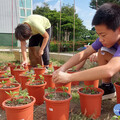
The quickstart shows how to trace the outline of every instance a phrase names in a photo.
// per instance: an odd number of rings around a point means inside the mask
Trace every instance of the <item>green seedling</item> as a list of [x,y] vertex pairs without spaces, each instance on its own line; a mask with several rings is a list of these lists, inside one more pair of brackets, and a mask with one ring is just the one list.
[[4,75],[1,75],[5,78],[9,78],[7,77],[11,76],[10,71],[8,69],[5,74],[4,72]]
[[31,83],[35,81],[35,77],[31,75],[31,77],[30,75],[28,81],[32,82]]
[[[27,104],[29,102],[25,101],[25,97],[26,98],[30,99],[30,96],[29,96],[27,91],[25,90],[22,91],[22,90],[19,92],[15,92],[9,91],[11,92],[6,92],[11,98],[11,100],[6,102],[9,104],[13,103],[17,105],[18,104]],[[18,94],[24,98],[21,98],[17,99],[18,96],[19,98],[19,96],[15,94],[20,93]]]
[[118,116],[114,115],[111,119],[112,120],[120,120],[120,116]]
[[44,68],[39,64],[37,64],[38,69],[39,68]]
[[14,103],[16,97],[18,97],[18,95],[15,95],[19,93],[20,92],[17,92],[13,91],[15,92],[9,91],[11,92],[4,91],[10,96],[11,100],[11,101],[6,102],[10,104],[13,100]]
[[47,72],[49,73],[47,74],[51,74],[55,71],[54,70],[53,68],[48,68]]
[[60,94],[65,97],[69,94],[65,92],[67,90],[68,92],[68,87],[62,86],[63,87],[59,87],[63,90],[63,93]]
[[93,85],[89,85],[91,86],[85,86],[82,91],[82,93],[89,94],[89,93],[94,94],[96,94],[97,90],[96,87],[95,89]]
[[16,82],[15,77],[11,78],[10,79],[11,83],[17,83],[17,80]]
[[6,87],[6,85],[7,81],[2,80],[2,82],[0,82],[0,84],[3,86],[1,87]]

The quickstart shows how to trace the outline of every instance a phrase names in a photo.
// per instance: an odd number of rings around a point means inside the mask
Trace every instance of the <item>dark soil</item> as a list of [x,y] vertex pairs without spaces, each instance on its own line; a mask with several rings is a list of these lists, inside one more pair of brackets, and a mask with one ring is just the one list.
[[45,97],[48,99],[57,101],[60,100],[64,100],[69,98],[70,97],[69,94],[68,94],[64,92],[58,93],[60,92],[54,92],[49,94]]
[[9,101],[6,102],[6,105],[9,106],[21,106],[32,102],[32,99],[26,98],[21,98],[17,99],[13,99]]

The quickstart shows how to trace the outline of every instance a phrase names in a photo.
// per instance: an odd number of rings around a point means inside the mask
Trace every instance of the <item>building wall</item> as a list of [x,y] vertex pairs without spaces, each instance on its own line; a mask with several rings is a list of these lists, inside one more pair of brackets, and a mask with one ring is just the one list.
[[[28,16],[32,14],[32,0],[0,0],[0,45],[6,45],[11,46],[12,43],[12,31],[14,34],[16,26],[20,23],[22,23],[24,19]],[[17,40],[13,39],[13,42],[16,43],[16,41]],[[7,42],[4,41],[11,41],[6,43]],[[10,43],[11,43],[11,44],[7,44]]]
[[[12,33],[12,0],[0,0],[0,33]],[[13,28],[15,28],[15,27],[18,23],[19,21],[19,7],[18,0],[13,0]],[[14,33],[14,29],[13,30]]]

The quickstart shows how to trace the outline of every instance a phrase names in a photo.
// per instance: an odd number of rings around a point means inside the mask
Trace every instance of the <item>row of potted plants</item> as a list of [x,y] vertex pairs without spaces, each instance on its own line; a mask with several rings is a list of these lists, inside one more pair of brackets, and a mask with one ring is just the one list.
[[[78,89],[80,90],[78,92],[80,96],[81,110],[82,113],[87,116],[93,116],[93,118],[98,118],[100,116],[101,112],[101,103],[102,99],[103,91],[102,91],[98,88],[94,89],[94,88],[85,87],[85,88]],[[68,86],[66,87],[61,87],[62,86],[66,86],[64,85],[60,85],[60,87],[58,86],[54,85],[52,86],[50,82],[48,85],[48,87],[45,78],[45,75],[44,78],[45,81],[44,82],[41,80],[41,77],[39,75],[38,78],[39,80],[34,81],[35,79],[34,80],[35,75],[34,77],[33,73],[29,76],[29,72],[23,72],[24,75],[24,73],[27,74],[29,77],[30,79],[33,78],[33,81],[31,80],[30,81],[26,83],[27,89],[29,89],[28,87],[29,85],[30,87],[30,88],[34,86],[34,88],[39,84],[41,87],[42,85],[41,83],[45,84],[43,88],[43,92],[45,88],[45,86],[47,86],[46,88],[49,88],[50,85],[51,88],[55,88],[55,91],[60,91],[58,90],[66,91],[68,95],[69,94],[70,96],[71,91]],[[52,111],[54,110],[53,107],[49,107],[49,108],[47,112],[47,115],[49,114],[48,112],[51,114],[53,113]],[[31,95],[30,95],[30,91],[29,94],[30,96],[32,96],[36,93],[41,93],[39,92],[31,93]],[[52,72],[52,69],[50,69],[48,70],[49,74]],[[38,103],[34,101],[35,104],[39,104],[39,105],[43,103],[43,102]],[[84,91],[88,91],[87,90],[91,92],[89,93],[84,93]],[[118,81],[117,86],[120,86],[120,84]],[[2,77],[5,75],[6,75],[7,71],[6,71]],[[17,81],[22,83],[20,78],[19,80]],[[117,102],[120,103],[120,101],[119,101],[120,99],[118,99],[117,100]],[[89,103],[85,103],[85,105],[82,103],[85,102],[85,101]],[[5,85],[7,84],[3,82],[4,86]],[[119,94],[120,96],[120,93],[118,93],[117,96],[118,97]],[[93,108],[92,109],[90,108],[89,107],[89,106]],[[63,118],[59,120],[64,120]],[[44,101],[45,99],[46,98],[42,99]],[[39,83],[38,81],[40,81],[40,83]],[[42,97],[44,95],[43,93]],[[94,98],[93,100],[91,99],[93,98]],[[96,109],[99,108],[99,110]],[[117,92],[117,87],[116,90]],[[98,100],[95,99],[97,99],[98,97]],[[47,106],[47,101],[46,104]],[[41,89],[40,91],[42,91]],[[39,96],[38,94],[37,96]],[[90,97],[92,96],[92,98]],[[37,98],[36,96],[35,98]],[[90,106],[89,104],[90,102]],[[66,118],[65,120],[67,120]],[[1,83],[2,85],[2,82]],[[25,86],[25,83],[24,84]],[[28,86],[27,85],[28,83]],[[98,92],[95,92],[96,91]],[[37,102],[37,99],[36,100]],[[96,102],[98,103],[95,103]],[[95,104],[92,104],[93,103]],[[95,106],[96,105],[98,106]]]

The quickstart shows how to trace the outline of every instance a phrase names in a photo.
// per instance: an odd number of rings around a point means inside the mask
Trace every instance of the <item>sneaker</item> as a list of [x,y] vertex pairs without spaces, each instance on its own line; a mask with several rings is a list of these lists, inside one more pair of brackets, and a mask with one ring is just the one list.
[[102,100],[103,100],[112,98],[116,96],[115,88],[113,84],[111,83],[107,84],[103,83],[98,87],[104,90],[104,95],[103,93]]

